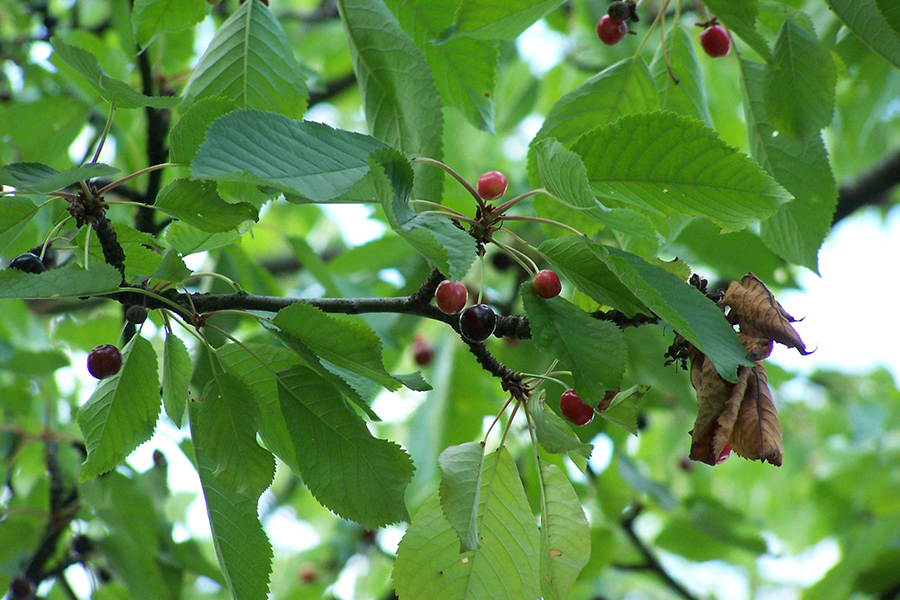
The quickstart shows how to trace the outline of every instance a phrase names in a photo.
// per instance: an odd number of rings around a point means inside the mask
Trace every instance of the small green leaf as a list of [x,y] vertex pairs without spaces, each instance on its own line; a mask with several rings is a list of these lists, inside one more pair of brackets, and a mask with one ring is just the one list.
[[193,273],[185,264],[176,250],[170,249],[163,257],[163,259],[159,266],[150,276],[151,279],[156,279],[162,281],[176,283],[183,281]]
[[552,464],[541,462],[539,466],[541,473],[542,512],[541,517],[541,590],[543,600],[566,600],[569,596],[569,592],[578,575],[590,559],[591,549],[590,527],[579,499],[570,481],[558,467]]
[[892,0],[875,0],[879,10],[882,14],[888,24],[899,37],[900,35],[900,4],[898,4]]
[[117,269],[105,263],[97,263],[87,270],[79,267],[74,262],[39,274],[32,274],[13,269],[0,270],[0,298],[41,299],[50,299],[95,295],[117,291],[121,282],[121,275]]
[[638,428],[637,424],[638,414],[638,405],[643,396],[650,388],[650,386],[642,385],[634,385],[627,389],[619,392],[612,398],[607,408],[599,411],[600,416],[630,432],[634,435],[638,435]]
[[278,390],[282,411],[293,442],[304,483],[322,504],[343,518],[353,520],[368,528],[377,527],[409,519],[404,499],[404,492],[412,477],[414,469],[411,458],[398,445],[372,436],[365,424],[343,399],[337,389],[305,367],[295,367],[279,373]]
[[446,448],[438,457],[438,463],[442,472],[441,482],[439,491],[442,509],[445,516],[458,535],[461,544],[459,552],[466,552],[477,549],[479,545],[479,537],[477,520],[484,456],[484,444],[476,441]]
[[240,242],[240,233],[234,230],[230,231],[215,233],[206,232],[181,222],[175,222],[168,225],[166,231],[166,239],[177,252],[184,256],[216,249],[231,245]]
[[158,366],[156,353],[150,342],[136,334],[124,349],[120,373],[101,381],[89,400],[78,410],[77,421],[84,436],[87,453],[87,457],[81,468],[80,481],[84,481],[115,468],[138,446],[150,438],[153,433],[160,409]]
[[215,96],[233,99],[240,108],[251,108],[297,118],[301,117],[306,111],[308,92],[302,69],[294,57],[289,41],[279,22],[265,6],[258,2],[244,2],[218,30],[195,68],[184,90],[184,96],[189,104],[206,97]]
[[878,8],[877,0],[826,0],[826,2],[838,17],[848,28],[854,32],[860,41],[881,55],[896,67],[900,69],[900,38]]
[[465,36],[484,39],[514,40],[529,27],[562,4],[564,0],[507,0],[501,3],[489,0],[464,0],[459,5],[454,23],[438,37],[442,41],[458,36]]
[[541,299],[535,293],[527,281],[520,289],[526,314],[530,321],[532,337],[537,347],[549,357],[558,359],[570,370],[575,381],[575,389],[588,405],[596,406],[602,399],[606,390],[618,388],[625,369],[625,342],[621,330],[611,322],[598,320],[563,298]]
[[536,437],[543,448],[548,452],[556,454],[567,452],[575,452],[585,458],[589,458],[593,449],[593,445],[581,441],[573,431],[570,425],[553,411],[546,408],[545,403],[546,394],[542,393],[539,397],[532,395],[527,402],[528,413],[534,423]]
[[192,28],[204,19],[207,14],[208,5],[200,0],[184,0],[180,1],[164,0],[135,0],[132,10],[132,24],[135,37],[141,49],[146,48],[158,35]]
[[156,96],[146,96],[134,89],[124,82],[113,78],[104,73],[96,56],[81,48],[70,45],[58,37],[53,37],[50,41],[54,51],[52,62],[56,63],[60,61],[73,69],[91,85],[104,100],[111,103],[114,98],[116,108],[141,108],[145,107],[162,108],[170,108],[176,106],[181,102],[181,98]]
[[174,334],[168,333],[166,337],[163,350],[162,387],[163,404],[167,415],[178,427],[182,423],[188,399],[188,392],[192,371],[192,366],[190,356],[184,342]]
[[315,202],[325,202],[348,190],[369,172],[368,156],[374,150],[385,147],[384,143],[369,136],[336,129],[319,123],[300,121],[273,114],[250,110],[236,110],[218,118],[207,131],[205,140],[198,150],[191,167],[192,178],[251,183],[272,186],[285,192],[303,196]]
[[594,192],[609,202],[651,210],[664,216],[676,212],[708,218],[726,230],[739,230],[758,220],[774,214],[780,204],[792,198],[755,161],[724,143],[714,132],[699,121],[669,112],[660,112],[625,116],[613,124],[596,128],[582,136],[572,149],[582,156]]
[[549,138],[540,141],[535,147],[538,174],[544,186],[551,195],[568,206],[578,209],[589,209],[601,206],[594,196],[590,189],[586,170],[580,156],[566,149],[560,142],[553,138]]
[[707,104],[706,89],[691,35],[682,27],[675,27],[667,32],[664,48],[661,44],[657,49],[650,67],[650,71],[655,81],[661,109],[668,110],[692,117],[702,121],[708,126],[713,126]]
[[12,243],[30,221],[37,212],[39,207],[30,200],[13,196],[0,196],[0,251]]
[[172,127],[169,133],[170,161],[175,163],[190,164],[204,140],[208,128],[216,119],[238,108],[238,104],[234,100],[217,96],[213,96],[196,101],[178,120]]
[[766,61],[770,60],[770,51],[766,41],[756,28],[756,18],[758,13],[757,0],[703,0],[706,6],[712,14],[750,46]]
[[28,191],[42,193],[47,193],[57,191],[79,181],[87,180],[97,177],[108,176],[118,172],[118,169],[102,163],[93,163],[70,169],[62,172],[40,163],[13,163],[0,168],[0,185],[8,185],[14,187],[19,191]]
[[223,201],[218,195],[215,183],[207,181],[197,181],[186,179],[177,179],[160,191],[154,206],[161,211],[201,230],[211,232],[222,232],[237,228],[242,223],[248,220],[258,221],[258,212],[256,208],[245,202],[233,204]]

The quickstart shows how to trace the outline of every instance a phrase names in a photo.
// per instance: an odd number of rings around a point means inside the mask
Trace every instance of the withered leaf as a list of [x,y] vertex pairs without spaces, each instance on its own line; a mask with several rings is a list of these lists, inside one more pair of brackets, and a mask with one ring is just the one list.
[[730,322],[740,325],[741,332],[750,337],[774,340],[786,346],[795,348],[802,354],[808,354],[803,341],[791,325],[796,319],[786,312],[768,288],[751,272],[744,276],[740,284],[732,281],[719,304],[732,308],[728,316]]
[[[714,465],[731,437],[747,385],[750,371],[749,367],[740,367],[738,371],[738,381],[734,384],[726,381],[717,372],[709,357],[703,357],[703,362],[699,372],[697,392],[698,402],[698,415],[691,433],[692,437],[690,459]],[[694,369],[692,364],[692,381],[694,377]]]
[[738,333],[738,336],[747,351],[747,357],[756,362],[769,357],[773,349],[773,340],[764,338],[752,337],[744,333]]
[[729,442],[735,453],[747,459],[766,461],[776,466],[781,466],[783,458],[782,434],[779,421],[771,393],[767,384],[767,376],[763,364],[759,364],[748,370],[750,374],[747,379],[746,388]]

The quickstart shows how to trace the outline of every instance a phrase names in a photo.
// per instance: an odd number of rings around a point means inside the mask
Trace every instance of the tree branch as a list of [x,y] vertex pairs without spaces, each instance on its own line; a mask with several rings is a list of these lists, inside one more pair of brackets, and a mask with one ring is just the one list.
[[900,150],[896,150],[853,181],[844,183],[840,186],[837,207],[833,216],[833,225],[863,206],[889,204],[891,197],[890,191],[900,183]]

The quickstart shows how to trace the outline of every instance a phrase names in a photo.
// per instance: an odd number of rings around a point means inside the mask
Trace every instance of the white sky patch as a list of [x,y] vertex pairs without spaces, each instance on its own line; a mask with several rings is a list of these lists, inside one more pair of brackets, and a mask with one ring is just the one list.
[[527,29],[516,41],[517,49],[521,58],[528,64],[533,74],[539,77],[563,61],[569,45],[566,36],[554,31],[550,30],[545,21],[540,20]]
[[760,575],[767,580],[775,583],[790,584],[807,587],[818,581],[837,563],[841,556],[840,546],[833,538],[826,538],[795,555],[772,556],[762,555],[757,562]]
[[273,547],[277,551],[297,553],[316,547],[322,542],[316,530],[309,523],[298,518],[293,508],[283,505],[278,508],[265,519],[264,526]]
[[[95,140],[98,132],[93,126],[86,125],[68,148],[68,154],[73,163],[80,164],[85,157],[88,150],[88,144]],[[107,136],[99,156],[98,161],[103,163],[112,164],[116,156],[116,142],[115,138],[111,136]],[[92,155],[87,157],[89,162],[93,157]],[[91,152],[95,152],[97,148],[91,148]]]
[[370,207],[359,204],[320,204],[321,208],[332,218],[339,228],[344,242],[351,246],[357,246],[379,238],[383,235],[386,229],[385,224],[368,218],[375,210]]

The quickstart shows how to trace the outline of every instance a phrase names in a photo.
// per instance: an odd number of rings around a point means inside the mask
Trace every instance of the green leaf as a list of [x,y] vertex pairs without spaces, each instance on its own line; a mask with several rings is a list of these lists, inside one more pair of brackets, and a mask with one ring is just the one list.
[[17,375],[26,377],[37,376],[46,376],[51,374],[55,371],[71,364],[69,356],[61,350],[52,350],[34,351],[19,349],[10,357],[3,356],[0,362],[4,370]]
[[794,196],[794,200],[780,207],[777,213],[761,224],[760,235],[767,246],[787,260],[818,272],[817,253],[832,225],[832,216],[837,203],[838,190],[825,147],[818,130],[798,139],[774,134],[776,130],[767,117],[765,97],[765,73],[761,64],[741,60],[745,115],[748,126],[752,154],[760,164]]
[[528,158],[529,177],[536,178],[534,146],[545,138],[555,138],[566,147],[571,147],[574,142],[586,132],[600,125],[611,123],[624,115],[652,111],[658,109],[658,101],[654,83],[647,67],[642,59],[636,57],[621,61],[600,72],[560,98],[549,111],[541,128],[532,140]]
[[645,385],[634,385],[627,389],[619,392],[612,398],[607,408],[598,411],[600,416],[630,432],[634,435],[638,435],[638,404],[650,387]]
[[399,600],[426,598],[433,600],[476,600],[484,598],[495,600],[534,600],[540,596],[539,569],[539,533],[513,460],[504,448],[486,457],[480,493],[479,515],[480,523],[480,547],[476,550],[460,553],[459,538],[443,514],[437,492],[431,496],[417,512],[399,545],[393,571],[394,582]]
[[766,61],[770,61],[770,50],[766,41],[756,29],[756,18],[758,13],[757,0],[704,0],[704,3],[711,13],[720,21],[736,34],[760,55]]
[[545,403],[546,394],[542,393],[539,397],[533,394],[527,401],[527,407],[528,413],[534,423],[536,437],[541,446],[548,452],[556,454],[566,452],[575,452],[585,458],[589,458],[593,449],[593,445],[581,441],[573,431],[570,425],[553,411],[546,408]]
[[568,206],[578,209],[589,209],[601,206],[591,192],[586,170],[580,156],[568,150],[556,139],[550,138],[542,140],[534,146],[536,154],[537,172],[544,186],[551,195]]
[[199,414],[203,402],[191,404],[191,430],[196,463],[206,503],[213,541],[221,568],[231,595],[236,600],[264,600],[268,594],[268,582],[271,571],[273,554],[271,545],[258,518],[257,509],[258,498],[236,493],[222,484],[216,476],[217,463],[210,455],[207,445],[210,441],[204,430],[206,424]]
[[[666,34],[664,55],[662,44],[658,47],[650,66],[650,70],[655,82],[659,99],[659,108],[671,111],[701,120],[708,126],[713,127],[707,104],[706,89],[691,35],[682,27],[675,27]],[[666,63],[666,59],[671,69],[671,75]]]
[[520,289],[525,310],[530,322],[532,338],[538,348],[549,357],[558,359],[570,370],[575,381],[575,388],[587,404],[595,406],[601,401],[606,390],[617,388],[624,372],[626,347],[622,331],[613,323],[596,319],[560,296],[550,299],[544,299],[537,296],[527,281]]
[[831,122],[835,104],[835,87],[837,75],[834,63],[829,52],[813,34],[788,18],[781,26],[775,48],[772,62],[766,70],[766,90],[764,95],[766,110],[772,125],[781,134],[796,138],[807,138]]
[[190,104],[202,98],[215,96],[233,99],[240,108],[251,108],[297,118],[305,114],[308,98],[308,92],[304,75],[292,52],[290,44],[278,21],[261,2],[244,2],[218,30],[194,70],[184,90],[185,101]]
[[888,24],[899,37],[900,35],[900,4],[898,4],[892,0],[876,0],[877,7]]
[[244,202],[233,204],[223,201],[218,195],[215,183],[207,181],[198,181],[186,179],[177,179],[160,191],[154,206],[161,211],[190,225],[207,232],[222,232],[231,230],[247,220],[258,221],[258,210],[250,204]]
[[[422,54],[400,27],[397,21],[383,3],[366,0],[338,0],[338,6],[349,44],[369,130],[372,135],[408,155],[441,159],[443,122],[441,99],[427,62]],[[443,171],[427,165],[420,165],[416,172],[415,197],[435,201],[439,200],[443,190],[442,181]]]
[[479,442],[470,442],[449,447],[442,451],[437,460],[442,472],[442,476],[439,491],[443,513],[459,537],[460,543],[460,552],[466,552],[477,549],[479,545],[479,534],[477,521],[484,456],[484,444]]
[[476,256],[476,246],[474,238],[451,223],[449,219],[435,215],[418,215],[411,210],[408,203],[413,187],[413,173],[408,161],[396,151],[385,150],[374,153],[370,160],[372,165],[372,180],[388,221],[392,228],[414,248],[431,262],[433,266],[453,280],[461,280],[469,270]]
[[217,96],[197,100],[178,120],[172,127],[169,133],[170,161],[175,163],[190,164],[204,140],[208,128],[218,118],[238,108],[237,104],[234,100]]
[[33,101],[25,101],[19,96],[15,102],[9,102],[0,108],[0,120],[6,142],[17,151],[14,156],[21,161],[39,161],[52,165],[68,167],[71,163],[68,153],[69,147],[83,129],[94,106],[82,97],[74,97],[67,95],[45,95],[36,97]]
[[572,149],[582,156],[594,192],[610,201],[653,211],[663,216],[676,212],[708,218],[726,230],[739,230],[774,213],[780,204],[792,198],[754,160],[726,145],[710,128],[693,119],[665,111],[623,117],[615,123],[593,129],[578,140]]
[[115,468],[138,446],[150,438],[153,433],[160,409],[158,366],[156,353],[150,342],[136,334],[124,349],[120,373],[101,381],[88,401],[78,410],[77,421],[84,436],[87,453],[87,457],[81,468],[80,481],[84,481]]
[[753,366],[752,362],[747,359],[745,349],[719,307],[696,288],[677,276],[634,255],[612,247],[594,245],[601,255],[604,248],[606,252],[605,260],[612,272],[651,310],[712,360],[718,373],[728,381],[736,381],[738,366]]
[[385,147],[384,143],[369,136],[335,129],[323,124],[294,120],[278,115],[250,110],[237,110],[218,118],[211,126],[191,165],[192,178],[242,182],[273,186],[287,193],[298,194],[316,202],[325,202],[348,190],[369,172],[368,156],[372,151]]
[[251,498],[258,498],[271,484],[275,470],[275,461],[271,453],[260,446],[256,441],[260,412],[251,390],[238,378],[226,372],[215,374],[203,391],[198,415],[203,426],[201,431],[204,436],[203,445],[210,461],[214,466],[213,476],[218,484],[237,494]]
[[539,466],[541,473],[540,481],[542,502],[541,525],[541,591],[543,600],[566,600],[578,575],[590,559],[591,549],[590,527],[579,499],[570,481],[558,467],[552,464],[541,462]]
[[900,38],[878,8],[877,0],[826,0],[826,2],[844,24],[855,33],[860,41],[881,55],[896,67],[900,69]]
[[162,261],[155,271],[150,276],[151,279],[156,279],[161,281],[177,283],[183,281],[193,273],[185,264],[176,250],[170,249],[163,257]]
[[279,373],[278,390],[282,409],[294,446],[304,483],[320,502],[341,517],[355,521],[368,528],[378,527],[409,519],[404,499],[404,492],[412,477],[414,469],[411,458],[398,445],[372,436],[365,424],[343,399],[337,389],[305,367],[295,367]]
[[81,48],[68,44],[58,37],[52,37],[50,42],[54,51],[53,62],[61,61],[73,69],[91,85],[104,100],[111,102],[115,98],[115,108],[141,108],[145,107],[162,108],[170,108],[176,106],[181,102],[181,98],[156,96],[147,96],[132,88],[126,83],[111,77],[104,73],[96,56]]
[[190,356],[184,342],[172,333],[166,335],[163,351],[162,392],[163,404],[167,415],[177,426],[181,425],[188,399],[189,386],[192,372],[192,366]]
[[0,298],[41,299],[55,299],[69,297],[77,297],[114,292],[118,289],[121,282],[121,275],[117,269],[105,263],[98,263],[86,270],[78,267],[74,262],[39,274],[32,274],[13,269],[0,270]]
[[0,197],[0,252],[13,242],[38,211],[39,207],[27,199],[4,195]]
[[401,25],[424,55],[432,71],[434,81],[445,105],[456,107],[474,127],[494,133],[494,105],[493,100],[499,52],[497,43],[492,40],[478,40],[470,38],[457,38],[440,45],[430,43],[439,33],[451,24],[457,4],[456,0],[414,0],[410,1],[390,0],[386,3],[396,15]]
[[464,0],[459,5],[454,23],[438,37],[441,42],[453,37],[464,36],[492,40],[496,39],[509,41],[514,40],[529,27],[562,4],[564,0],[507,0],[501,3],[489,0]]
[[97,177],[108,176],[118,172],[118,169],[102,163],[93,163],[70,169],[62,172],[40,163],[13,163],[0,168],[0,185],[7,185],[15,187],[17,191],[28,191],[42,193],[47,193],[57,191],[79,181],[87,180]]
[[135,38],[142,50],[152,42],[158,35],[192,28],[206,17],[208,5],[200,0],[184,0],[180,1],[166,0],[135,0],[132,10],[132,24]]
[[217,233],[206,232],[181,222],[175,222],[167,225],[166,240],[182,257],[227,246],[240,242],[240,233],[235,230]]

